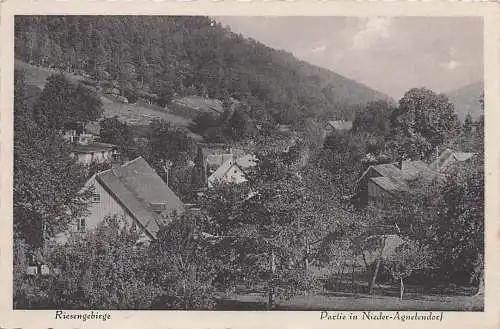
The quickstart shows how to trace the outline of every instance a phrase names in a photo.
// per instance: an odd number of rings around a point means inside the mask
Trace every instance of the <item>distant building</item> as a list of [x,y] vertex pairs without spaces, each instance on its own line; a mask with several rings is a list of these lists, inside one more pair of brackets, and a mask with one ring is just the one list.
[[219,143],[200,143],[198,149],[198,153],[195,162],[197,167],[200,172],[200,184],[206,186],[208,181],[208,177],[211,175],[226,161],[233,158],[233,153],[236,152],[231,147],[225,144]]
[[337,120],[335,121],[327,121],[323,128],[324,130],[324,135],[326,136],[331,134],[334,132],[346,132],[351,130],[353,125],[352,121]]
[[457,152],[450,149],[446,149],[428,166],[433,170],[443,173],[447,172],[452,168],[455,163],[466,161],[474,157],[476,153]]
[[93,162],[101,163],[106,162],[110,162],[114,153],[116,153],[117,147],[116,145],[97,142],[100,129],[99,124],[95,122],[91,122],[85,125],[81,123],[73,123],[65,125],[62,137],[72,145],[72,149],[71,156],[76,157],[79,163],[85,164],[89,164]]
[[432,169],[422,161],[402,161],[395,163],[381,164],[369,166],[368,168],[357,181],[356,191],[356,195],[361,205],[365,205],[373,201],[376,203],[382,204],[389,199],[397,197],[398,193],[410,191],[409,183],[418,181],[423,182],[430,182],[436,179],[440,179],[444,176],[438,172]]
[[79,163],[88,165],[93,162],[99,163],[110,162],[114,153],[115,153],[117,149],[116,145],[96,142],[94,142],[87,144],[78,144],[74,145],[72,151],[71,155],[77,158]]
[[111,169],[100,172],[92,176],[85,185],[86,190],[93,187],[93,196],[88,215],[72,225],[69,231],[58,237],[59,242],[64,242],[68,234],[95,229],[105,217],[114,215],[123,216],[127,223],[136,225],[142,232],[143,240],[154,240],[161,224],[165,224],[165,216],[174,213],[183,213],[184,205],[177,195],[170,189],[155,171],[141,156],[123,164],[113,161]]
[[245,171],[249,168],[254,166],[257,164],[257,160],[255,156],[251,155],[245,155],[235,160],[234,157],[226,160],[213,174],[208,177],[208,187],[211,187],[218,182],[230,183],[239,184],[247,181],[245,175]]

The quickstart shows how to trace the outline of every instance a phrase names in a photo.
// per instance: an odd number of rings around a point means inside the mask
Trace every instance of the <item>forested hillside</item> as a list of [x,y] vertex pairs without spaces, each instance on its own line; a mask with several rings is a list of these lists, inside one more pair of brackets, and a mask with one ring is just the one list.
[[289,53],[272,49],[256,41],[234,33],[208,17],[74,16],[17,16],[16,21],[15,38],[16,58],[32,64],[60,69],[73,73],[88,75],[97,81],[106,81],[122,96],[135,98],[142,95],[153,95],[156,102],[163,106],[175,96],[200,95],[223,100],[230,96],[246,104],[250,116],[256,120],[273,119],[280,123],[291,123],[305,117],[338,118],[353,119],[352,106],[364,104],[370,101],[391,98],[356,82],[329,71],[298,60]]

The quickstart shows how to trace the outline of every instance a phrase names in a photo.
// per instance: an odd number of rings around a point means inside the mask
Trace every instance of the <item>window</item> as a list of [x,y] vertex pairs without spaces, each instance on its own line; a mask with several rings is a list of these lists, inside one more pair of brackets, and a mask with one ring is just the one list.
[[86,219],[84,218],[80,218],[78,228],[79,231],[85,231],[86,225]]
[[95,192],[92,196],[92,202],[97,203],[101,202],[100,201],[100,194],[96,193]]

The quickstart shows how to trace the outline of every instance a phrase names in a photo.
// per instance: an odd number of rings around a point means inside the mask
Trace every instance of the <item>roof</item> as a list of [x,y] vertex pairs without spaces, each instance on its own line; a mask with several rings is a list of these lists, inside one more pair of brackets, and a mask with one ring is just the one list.
[[327,121],[327,125],[328,125],[337,130],[351,130],[352,128],[352,121],[337,120],[335,121]]
[[203,147],[202,146],[201,151],[203,158],[206,158],[211,155],[217,155],[230,153],[227,147],[221,146],[217,146],[219,147]]
[[155,171],[141,156],[124,164],[118,168],[104,171],[95,175],[95,179],[113,196],[113,198],[124,207],[132,218],[137,221],[150,237],[155,238],[159,228],[163,221],[160,215],[155,212],[160,207],[169,212],[182,212],[184,208],[183,203],[171,189],[165,184],[161,178]]
[[392,177],[386,177],[382,176],[380,177],[372,177],[371,180],[372,181],[383,189],[387,191],[408,191],[408,186],[406,183],[402,182],[399,180]]
[[255,155],[250,154],[246,154],[236,159],[236,163],[240,168],[245,169],[247,168],[256,166],[258,160]]
[[231,158],[226,160],[222,165],[218,167],[216,171],[212,173],[208,179],[209,185],[213,182],[223,179],[230,169],[236,167],[238,168],[242,177],[242,182],[246,180],[244,176],[244,169],[252,167],[256,165],[257,158],[253,155],[246,155],[235,160]]
[[445,149],[437,158],[435,161],[430,164],[430,166],[433,170],[437,170],[441,172],[446,170],[452,163],[465,161],[473,157],[476,153],[457,152],[450,149]]
[[441,178],[441,174],[433,170],[423,162],[419,160],[414,161],[403,161],[400,169],[397,163],[393,163],[374,165],[371,166],[366,170],[358,181],[358,184],[371,169],[375,171],[381,176],[370,177],[370,180],[385,190],[390,192],[407,191],[409,190],[408,183],[416,180],[429,182],[437,178]]
[[116,145],[104,143],[94,142],[87,144],[77,144],[73,146],[73,152],[78,153],[92,153],[112,150],[117,147]]

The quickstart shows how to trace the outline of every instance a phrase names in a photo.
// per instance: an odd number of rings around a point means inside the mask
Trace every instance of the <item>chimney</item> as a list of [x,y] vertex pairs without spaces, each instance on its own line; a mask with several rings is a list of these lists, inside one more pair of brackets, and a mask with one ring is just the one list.
[[119,153],[120,152],[116,152],[112,154],[111,167],[112,171],[115,176],[120,176],[121,162],[121,157]]

